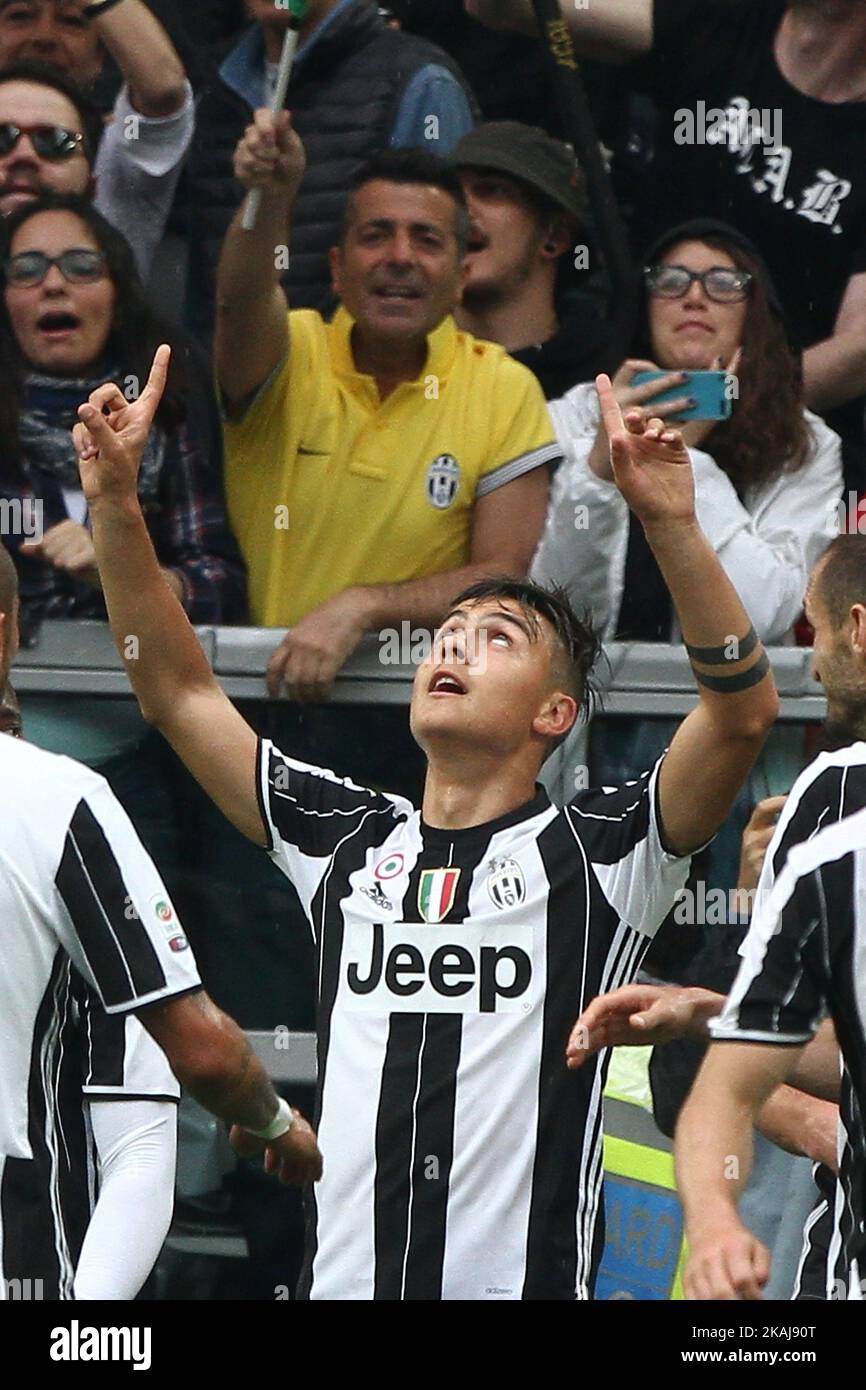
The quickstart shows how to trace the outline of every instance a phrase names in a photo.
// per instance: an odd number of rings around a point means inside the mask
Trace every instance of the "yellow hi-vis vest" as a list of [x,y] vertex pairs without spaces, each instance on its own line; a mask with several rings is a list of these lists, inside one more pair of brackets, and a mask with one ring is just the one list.
[[604,1097],[604,1148],[605,1248],[595,1287],[595,1299],[683,1300],[682,1274],[685,1258],[683,1211],[676,1192],[671,1141],[656,1127],[652,1114],[648,1068],[652,1048],[619,1048],[613,1050]]

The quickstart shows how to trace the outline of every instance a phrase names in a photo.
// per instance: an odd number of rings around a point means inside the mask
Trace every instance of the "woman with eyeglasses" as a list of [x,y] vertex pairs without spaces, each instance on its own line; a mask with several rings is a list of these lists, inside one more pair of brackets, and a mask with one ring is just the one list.
[[[798,353],[787,337],[782,310],[763,262],[749,241],[723,222],[700,220],[674,227],[652,247],[643,260],[632,353],[615,374],[614,384],[622,409],[635,408],[664,419],[675,418],[692,403],[682,371],[723,370],[733,398],[729,419],[692,419],[680,425],[691,451],[698,517],[764,643],[788,641],[801,614],[809,572],[836,533],[843,480],[840,438],[818,417],[804,408]],[[553,481],[545,528],[531,570],[534,580],[562,583],[574,601],[588,606],[605,640],[668,642],[678,640],[667,592],[647,543],[613,482],[593,384],[581,384],[549,405],[564,458]],[[675,725],[667,718],[596,720],[589,745],[585,728],[574,735],[545,770],[545,780],[555,801],[572,796],[581,776],[614,785],[637,766],[651,766],[669,741]],[[763,798],[788,791],[804,760],[802,729],[787,724],[774,731],[732,816],[715,839],[710,858],[695,871],[723,889],[736,885],[742,831],[754,805]],[[653,946],[652,968],[663,970],[666,953],[694,950],[700,939],[693,928],[680,924],[660,934]],[[638,372],[656,370],[664,376],[643,385],[633,382]],[[654,399],[669,389],[676,394],[665,404]]]
[[[159,323],[148,306],[126,241],[84,198],[53,194],[26,204],[2,223],[0,328],[0,498],[6,533],[0,536],[15,561],[20,583],[22,630],[26,640],[44,619],[104,619],[106,615],[71,434],[78,406],[97,385],[116,379],[131,396],[144,385],[155,346],[167,340],[174,348],[169,388],[147,447],[138,489],[164,576],[195,624],[238,623],[246,618],[245,569],[227,520],[223,493],[221,428],[208,366],[177,332]],[[95,719],[93,702],[47,696],[32,699],[29,720],[32,740],[57,752],[70,752],[110,776],[116,760],[128,772],[128,755],[143,744],[147,730],[128,700],[101,699]]]
[[157,322],[146,302],[125,240],[84,199],[52,195],[31,203],[11,216],[3,228],[3,298],[0,310],[0,365],[4,386],[0,401],[0,496],[30,502],[23,515],[41,515],[41,535],[3,537],[18,565],[25,626],[48,617],[105,617],[105,612],[71,436],[78,404],[98,383],[118,379],[132,395],[145,380],[150,353],[160,341],[175,338],[174,376],[145,456],[139,491],[166,579],[195,623],[237,622],[246,615],[243,565],[227,522],[223,498],[221,431],[206,366],[172,332]]
[[[837,507],[843,486],[839,436],[804,407],[799,358],[787,335],[782,310],[762,260],[749,241],[724,223],[702,220],[672,228],[645,256],[632,354],[614,375],[619,404],[670,420],[693,405],[683,371],[723,370],[733,409],[730,418],[689,420],[681,426],[692,454],[698,516],[765,644],[783,641],[801,614],[808,573],[838,530]],[[566,458],[554,479],[546,526],[533,565],[533,578],[563,583],[575,597],[589,603],[606,639],[668,641],[675,637],[667,592],[639,525],[633,522],[613,482],[593,385],[579,385],[549,407]],[[633,382],[638,372],[662,370],[666,375],[645,385]],[[666,403],[656,403],[659,393],[673,389],[676,395]]]

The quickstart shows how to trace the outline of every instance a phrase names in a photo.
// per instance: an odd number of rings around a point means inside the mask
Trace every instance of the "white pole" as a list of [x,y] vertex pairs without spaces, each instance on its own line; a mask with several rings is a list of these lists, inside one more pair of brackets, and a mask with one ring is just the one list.
[[[272,114],[275,119],[283,108],[298,42],[298,31],[294,27],[287,29],[284,39],[277,79],[271,110]],[[242,219],[242,228],[247,231],[253,230],[256,224],[263,191],[259,188],[253,188],[247,196]]]

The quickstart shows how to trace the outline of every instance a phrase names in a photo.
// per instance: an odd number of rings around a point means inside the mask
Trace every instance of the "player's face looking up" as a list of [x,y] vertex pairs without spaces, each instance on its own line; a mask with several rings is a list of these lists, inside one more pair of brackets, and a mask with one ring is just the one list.
[[450,613],[435,635],[429,655],[419,668],[415,680],[410,720],[414,737],[429,756],[464,744],[468,753],[486,752],[502,760],[535,744],[540,766],[553,741],[568,732],[576,718],[581,691],[567,689],[575,683],[557,635],[545,618],[510,598],[493,598],[464,602]]
[[393,183],[377,178],[355,190],[350,201],[347,230],[341,244],[331,250],[331,264],[334,288],[368,339],[418,341],[432,332],[457,305],[464,277],[463,257],[457,229],[458,209],[453,197],[437,186]]
[[[653,359],[666,369],[708,370],[717,356],[727,363],[743,339],[744,324],[748,310],[748,298],[722,303],[711,298],[700,281],[694,279],[682,297],[670,298],[651,294],[649,300],[649,321]],[[688,241],[673,245],[660,259],[660,264],[682,266],[693,272],[704,272],[715,267],[736,269],[735,261],[725,252],[698,241]]]

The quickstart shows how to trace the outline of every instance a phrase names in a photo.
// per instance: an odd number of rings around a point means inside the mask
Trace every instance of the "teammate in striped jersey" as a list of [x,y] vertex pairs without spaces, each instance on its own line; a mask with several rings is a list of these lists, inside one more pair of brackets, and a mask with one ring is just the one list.
[[603,1055],[575,1074],[564,1066],[569,1024],[591,996],[631,977],[686,877],[689,854],[708,840],[724,819],[778,711],[770,667],[737,596],[696,522],[690,460],[679,433],[634,411],[624,423],[607,377],[598,379],[617,483],[641,520],[672,595],[700,687],[700,699],[655,767],[624,786],[581,793],[560,812],[535,783],[544,757],[572,726],[585,696],[596,639],[561,600],[530,584],[492,579],[458,595],[415,679],[411,728],[429,760],[422,808],[291,759],[257,737],[220,690],[183,613],[161,579],[136,498],[137,467],[165,376],[169,351],[161,348],[143,396],[131,404],[114,385],[99,389],[82,408],[76,442],[110,620],[122,654],[128,633],[138,636],[138,659],[125,664],[142,708],[228,817],[290,875],[306,908],[318,946],[318,1128],[326,1160],[324,1176],[309,1204],[308,1257],[300,1291],[314,1298],[587,1298],[600,1252]]
[[[866,807],[866,536],[846,533],[835,540],[812,571],[805,605],[815,633],[814,668],[827,696],[828,718],[821,737],[825,750],[799,776],[786,800],[767,851],[758,890],[758,900],[766,900],[793,847],[811,840],[819,832]],[[858,1173],[862,1172],[863,1133],[855,1089],[841,1062],[832,1023],[826,1019],[790,1074],[788,1081],[822,1099],[840,1103],[839,1181],[825,1167],[817,1179],[821,1197],[805,1226],[803,1253],[794,1298],[836,1299],[849,1284],[847,1251],[863,1200]],[[623,988],[593,1002],[580,1020],[575,1041],[589,1039],[591,1047],[658,1044],[679,1037],[708,1038],[710,1020],[721,1012],[725,999],[711,991],[642,985]],[[785,1134],[796,1145],[796,1126],[803,1118],[796,1103],[789,1105]],[[587,1049],[572,1049],[571,1065],[580,1065]],[[782,1085],[772,1099],[780,1102],[787,1088]],[[776,1103],[773,1122],[777,1124],[783,1108]]]
[[853,1124],[847,1124],[847,1150],[855,1171],[840,1173],[852,1206],[844,1237],[851,1297],[863,1298],[859,1270],[864,1267],[866,1216],[862,1114],[866,1093],[866,980],[863,969],[866,945],[866,811],[862,809],[791,849],[779,877],[755,914],[745,945],[743,963],[721,1016],[711,1026],[714,1040],[680,1120],[677,1137],[677,1162],[691,1251],[685,1279],[688,1296],[699,1299],[757,1298],[770,1270],[766,1251],[738,1219],[735,1201],[749,1170],[752,1117],[769,1092],[792,1074],[805,1047],[815,1035],[825,1010],[830,1012],[853,1087]]
[[[69,758],[54,756],[15,737],[15,706],[7,693],[3,705],[0,768],[5,810],[0,822],[0,1300],[35,1288],[42,1298],[132,1298],[149,1272],[171,1215],[174,1163],[174,1104],[178,1087],[168,1063],[197,1099],[229,1122],[241,1122],[269,1135],[271,1162],[287,1180],[306,1180],[320,1171],[313,1132],[276,1095],[239,1029],[204,995],[189,946],[161,880],[104,779]],[[0,689],[5,690],[17,643],[17,582],[9,554],[0,546]]]
[[847,1072],[840,1089],[840,1071],[832,1047],[812,1070],[810,1089],[839,1100],[843,1128],[839,1179],[826,1258],[826,1296],[832,1297],[842,1273],[847,1273],[850,1297],[862,1297],[858,1271],[864,1264],[862,1245],[866,1216],[863,1061],[866,1006],[860,939],[864,906],[860,877],[849,880],[866,850],[855,842],[866,815],[866,539],[850,534],[835,540],[814,570],[807,596],[807,611],[815,631],[814,663],[827,695],[829,734],[843,748],[820,756],[795,784],[767,858],[773,860],[759,886],[759,906],[743,948],[743,964],[715,1033],[726,1046],[711,1048],[682,1121],[679,1142],[683,1179],[691,1190],[706,1177],[712,1186],[701,1194],[701,1217],[693,1217],[695,1244],[690,1277],[695,1296],[757,1297],[767,1274],[767,1254],[740,1222],[735,1209],[740,1182],[719,1184],[708,1148],[689,1153],[689,1143],[707,1108],[707,1088],[712,1086],[714,1115],[723,1099],[726,1107],[722,1133],[727,1153],[742,1154],[741,1182],[748,1173],[748,1145],[741,1149],[743,1121],[772,1082],[802,1068],[812,1049],[799,1047],[816,1032],[822,1007],[830,1010]]

